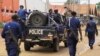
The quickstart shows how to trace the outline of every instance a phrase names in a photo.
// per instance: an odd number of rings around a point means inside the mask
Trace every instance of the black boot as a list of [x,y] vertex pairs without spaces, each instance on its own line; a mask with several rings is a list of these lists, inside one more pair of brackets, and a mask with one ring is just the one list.
[[91,45],[90,47],[91,51],[93,49],[93,45]]

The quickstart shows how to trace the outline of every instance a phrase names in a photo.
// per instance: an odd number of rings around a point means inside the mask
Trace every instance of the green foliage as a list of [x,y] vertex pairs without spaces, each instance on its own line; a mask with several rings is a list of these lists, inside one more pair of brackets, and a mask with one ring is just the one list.
[[3,28],[3,25],[0,21],[0,28]]
[[95,5],[97,5],[97,9],[100,10],[100,2],[99,2]]
[[79,2],[79,0],[67,0],[66,4],[74,4],[72,3],[78,4]]

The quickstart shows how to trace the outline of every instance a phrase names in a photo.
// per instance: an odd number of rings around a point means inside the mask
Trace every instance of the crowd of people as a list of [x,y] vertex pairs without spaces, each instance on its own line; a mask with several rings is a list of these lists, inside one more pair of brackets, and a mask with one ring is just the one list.
[[[67,34],[67,46],[68,44],[69,52],[70,56],[76,56],[76,47],[79,40],[79,39],[82,40],[83,40],[81,28],[81,24],[79,18],[76,17],[77,13],[74,11],[71,12],[71,17],[66,19],[66,17],[64,17],[57,11],[59,10],[54,10],[54,11],[51,9],[50,9],[48,14],[48,18],[52,18],[53,18],[53,19],[56,23],[57,25],[64,24],[65,28],[65,29],[67,33],[66,36]],[[2,34],[1,34],[3,39],[5,39],[6,47],[8,55],[9,56],[19,56],[17,48],[15,43],[14,42],[14,41],[8,33],[9,28],[10,29],[14,30],[12,31],[13,35],[17,38],[16,39],[18,43],[18,40],[25,36],[25,24],[26,18],[29,13],[29,12],[26,11],[23,6],[20,6],[20,8],[17,14],[13,15],[12,15],[11,19],[12,17],[12,22],[6,23],[3,29]],[[98,35],[98,32],[96,24],[94,20],[93,21],[93,17],[89,17],[90,20],[88,21],[86,26],[85,35],[88,36],[89,43],[90,49],[93,49],[93,45],[95,42],[95,34]],[[80,38],[78,38],[78,30],[80,34]],[[49,19],[49,23],[51,23],[50,20],[51,19]]]

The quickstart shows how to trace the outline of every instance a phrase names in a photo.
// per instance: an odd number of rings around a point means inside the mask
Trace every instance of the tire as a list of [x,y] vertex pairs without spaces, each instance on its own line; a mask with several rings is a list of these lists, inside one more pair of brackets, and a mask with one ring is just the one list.
[[47,23],[46,15],[45,15],[42,13],[38,11],[34,11],[32,12],[34,13],[30,14],[29,19],[29,24],[32,26],[45,26]]
[[30,51],[30,49],[31,47],[29,42],[25,41],[24,43],[24,47],[25,51]]
[[54,39],[53,42],[53,50],[54,52],[58,52],[59,50],[59,39]]

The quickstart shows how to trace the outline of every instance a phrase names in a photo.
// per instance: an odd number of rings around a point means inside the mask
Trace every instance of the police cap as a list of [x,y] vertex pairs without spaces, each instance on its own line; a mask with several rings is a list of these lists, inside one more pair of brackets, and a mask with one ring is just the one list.
[[57,13],[58,13],[58,9],[55,9],[54,12]]

